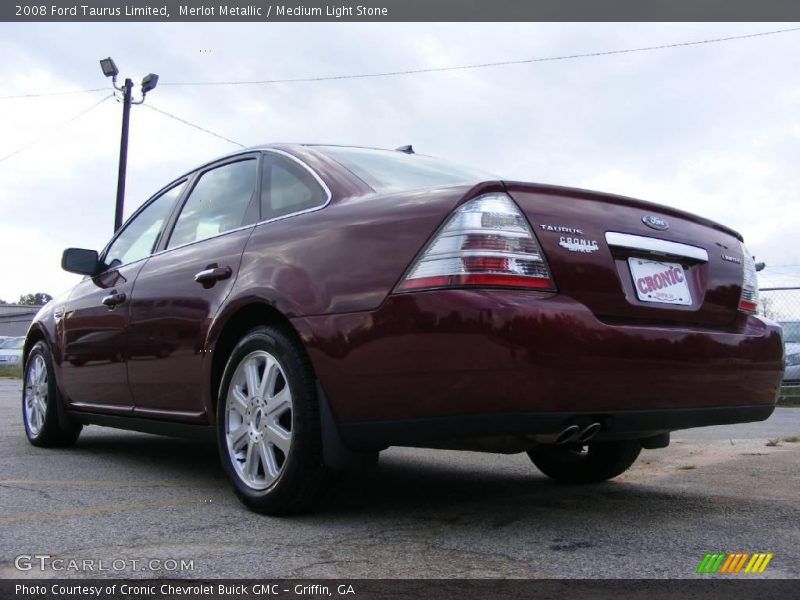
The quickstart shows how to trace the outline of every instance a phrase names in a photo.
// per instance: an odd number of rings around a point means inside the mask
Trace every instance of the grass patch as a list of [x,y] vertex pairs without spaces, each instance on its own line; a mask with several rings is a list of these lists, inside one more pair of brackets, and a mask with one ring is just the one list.
[[22,371],[21,367],[13,367],[3,365],[5,366],[0,366],[0,377],[8,377],[22,379]]
[[696,466],[692,465],[683,465],[678,467],[678,470],[692,470],[696,469]]
[[785,387],[780,389],[777,405],[780,407],[800,408],[800,387]]
[[788,436],[783,438],[783,441],[789,443],[800,443],[800,436]]
[[780,445],[780,439],[778,438],[774,438],[776,439],[771,439],[767,441],[766,446],[769,447],[776,447]]

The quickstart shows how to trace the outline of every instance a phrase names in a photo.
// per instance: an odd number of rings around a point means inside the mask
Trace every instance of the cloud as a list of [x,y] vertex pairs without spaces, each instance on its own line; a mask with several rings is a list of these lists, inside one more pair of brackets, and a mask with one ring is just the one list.
[[9,226],[0,224],[0,254],[6,264],[13,264],[14,286],[5,286],[0,294],[0,299],[13,303],[24,293],[46,292],[54,296],[69,289],[80,281],[80,277],[54,268],[59,265],[63,248],[61,244],[53,242],[45,231],[34,226],[29,227]]
[[[774,264],[800,263],[795,165],[800,164],[800,85],[792,74],[800,71],[797,34],[652,52],[529,65],[347,81],[198,88],[168,86],[168,82],[299,77],[499,61],[678,42],[780,28],[769,24],[190,24],[30,24],[0,25],[0,52],[9,59],[0,64],[5,93],[104,87],[97,60],[110,54],[135,81],[152,70],[161,76],[161,84],[148,98],[148,103],[248,145],[276,141],[348,143],[392,147],[412,143],[418,151],[443,156],[513,178],[593,188],[644,198],[696,212],[739,229],[758,258]],[[58,248],[69,246],[103,247],[113,222],[120,107],[110,100],[59,132],[52,128],[103,96],[98,94],[0,101],[0,157],[44,133],[45,141],[0,164],[0,251],[4,256],[35,255],[35,277],[26,260],[13,264],[0,284],[0,299],[32,291],[53,291],[72,280],[58,269]],[[143,107],[133,108],[126,208],[128,214],[174,176],[236,147]]]

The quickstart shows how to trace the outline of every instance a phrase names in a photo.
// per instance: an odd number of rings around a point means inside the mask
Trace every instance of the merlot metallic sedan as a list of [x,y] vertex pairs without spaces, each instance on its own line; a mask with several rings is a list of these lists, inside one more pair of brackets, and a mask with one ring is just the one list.
[[330,471],[373,463],[382,449],[395,445],[526,453],[540,470],[557,481],[586,484],[614,478],[633,464],[642,449],[666,447],[672,431],[699,426],[763,420],[772,413],[784,369],[781,327],[756,315],[758,291],[753,260],[737,232],[715,222],[668,207],[597,192],[505,180],[402,148],[397,151],[322,145],[272,145],[243,151],[204,165],[174,180],[141,206],[101,252],[74,248],[64,251],[62,268],[86,276],[77,286],[42,309],[29,330],[24,349],[23,417],[28,438],[36,446],[70,446],[88,424],[175,435],[215,435],[225,470],[241,500],[255,510],[275,515],[307,510],[325,487]]

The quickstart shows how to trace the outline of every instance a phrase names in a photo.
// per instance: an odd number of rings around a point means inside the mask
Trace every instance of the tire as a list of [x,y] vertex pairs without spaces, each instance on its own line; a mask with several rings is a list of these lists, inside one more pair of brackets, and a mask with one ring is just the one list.
[[237,495],[243,503],[254,511],[272,515],[295,514],[309,511],[328,483],[328,473],[323,461],[318,400],[313,371],[301,346],[289,335],[279,328],[262,326],[252,330],[243,337],[232,351],[224,371],[217,403],[217,440],[222,463]]
[[593,442],[586,444],[543,444],[528,452],[529,457],[538,469],[553,480],[564,483],[582,484],[602,482],[614,478],[626,471],[636,460],[641,450],[639,441],[625,441]]
[[42,447],[66,447],[75,443],[82,429],[81,425],[63,425],[59,419],[59,406],[62,401],[56,381],[50,350],[44,341],[39,341],[33,346],[25,364],[22,397],[22,416],[27,438],[32,445]]

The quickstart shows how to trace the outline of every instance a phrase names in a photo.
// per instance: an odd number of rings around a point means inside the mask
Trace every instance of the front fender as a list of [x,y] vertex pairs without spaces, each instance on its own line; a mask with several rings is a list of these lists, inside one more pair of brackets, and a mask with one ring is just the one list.
[[32,347],[39,341],[43,339],[50,349],[53,356],[54,362],[57,366],[61,361],[61,346],[58,335],[56,322],[54,315],[53,302],[50,302],[41,309],[34,318],[26,334],[26,338],[23,350],[23,366],[26,362]]

